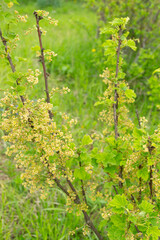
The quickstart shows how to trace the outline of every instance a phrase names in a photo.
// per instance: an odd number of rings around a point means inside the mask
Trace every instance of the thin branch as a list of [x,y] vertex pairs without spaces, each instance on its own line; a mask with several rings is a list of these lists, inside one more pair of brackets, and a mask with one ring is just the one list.
[[[7,41],[3,36],[1,29],[0,30],[0,37],[5,48],[5,51],[7,55],[7,58],[8,60],[13,73],[16,71],[16,70],[11,57],[8,51],[7,42]],[[25,99],[24,96],[20,95],[21,100],[24,106]],[[16,84],[19,85],[20,85],[17,79]]]
[[[100,234],[94,225],[91,219],[85,210],[82,210],[85,220],[87,224],[96,235],[97,236],[99,240],[103,240],[102,236]],[[67,178],[67,181],[71,189],[74,193],[76,197],[74,201],[76,202],[74,203],[80,204],[81,202],[76,190],[70,180]]]
[[[116,83],[115,84],[114,99],[113,109],[114,113],[114,119],[115,135],[115,139],[117,139],[119,135],[118,132],[118,112],[117,114],[118,106],[118,95],[117,88],[118,84]],[[119,35],[118,43],[117,54],[116,70],[116,82],[117,80],[119,72],[119,61],[120,55],[121,43],[121,39],[122,31],[120,26]]]
[[3,37],[1,29],[0,30],[0,35],[2,42],[5,47],[5,51],[7,55],[7,58],[11,67],[13,74],[16,70],[15,67],[12,61],[10,54],[8,53],[7,40]]
[[[149,183],[150,193],[150,197],[152,201],[153,199],[153,166],[154,165],[150,166],[150,179]],[[152,143],[150,137],[148,137],[148,148],[150,155],[152,155],[152,151],[153,151],[155,147],[151,145],[153,144]]]
[[69,194],[66,189],[62,186],[59,179],[55,178],[54,179],[54,180],[58,187],[68,196],[69,196]]
[[135,199],[132,193],[131,195],[131,199],[133,203],[136,203]]
[[[87,206],[86,192],[85,194],[85,192],[83,180],[81,178],[81,187],[82,191],[83,199]],[[82,165],[80,160],[79,163],[80,168]]]
[[[117,113],[118,109],[118,94],[117,89],[118,85],[119,84],[115,83],[114,100],[113,108],[114,118],[115,137],[116,141],[117,140],[119,136],[118,129],[118,111]],[[118,44],[117,53],[116,70],[116,82],[118,77],[119,71],[119,65],[120,53],[122,41],[121,40],[122,30],[120,25],[119,31],[119,35]],[[122,180],[123,176],[123,166],[120,166],[119,172],[119,176]],[[123,185],[122,181],[119,181],[119,187],[122,188],[123,186]]]
[[97,230],[94,225],[87,213],[86,211],[82,210],[85,220],[87,224],[96,235],[97,236],[99,240],[104,240],[104,239]]
[[81,202],[76,190],[70,180],[67,178],[67,182],[72,191],[75,195],[75,197],[74,201],[76,204],[80,204],[80,202]]
[[[48,74],[46,70],[46,68],[44,56],[44,49],[42,43],[42,37],[41,39],[42,31],[40,30],[39,21],[44,17],[38,16],[38,15],[36,11],[34,13],[36,20],[37,34],[38,32],[39,43],[41,51],[40,62],[41,62],[43,67],[43,71],[45,82],[45,86],[46,98],[46,102],[49,103],[50,103],[50,99],[48,87]],[[53,115],[50,110],[49,113],[50,118],[52,118]]]
[[[140,189],[138,195],[138,201],[140,201],[142,197],[142,192],[141,188],[142,184],[142,179],[140,176],[139,181],[139,187]],[[136,110],[136,114],[138,122],[139,128],[141,128],[141,124],[139,114],[137,108]],[[142,164],[141,164],[138,166],[139,170],[142,169]]]
[[[140,176],[139,181],[139,188],[140,188],[138,197],[138,201],[140,201],[142,197],[142,188],[141,190],[142,182],[142,178]],[[138,168],[140,169],[138,170],[142,169],[142,164],[140,164]]]
[[136,110],[136,114],[138,122],[139,128],[141,128],[141,124],[139,114],[137,108]]
[[117,189],[115,185],[113,185],[114,191],[115,189],[116,194],[118,194],[118,193]]

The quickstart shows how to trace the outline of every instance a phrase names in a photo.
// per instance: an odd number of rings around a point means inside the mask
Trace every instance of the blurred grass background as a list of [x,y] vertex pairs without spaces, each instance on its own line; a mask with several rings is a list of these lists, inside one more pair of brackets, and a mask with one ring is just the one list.
[[[90,9],[85,8],[81,1],[47,0],[46,1],[40,0],[35,1],[29,0],[19,0],[20,6],[15,7],[22,16],[26,14],[29,16],[27,23],[21,23],[13,27],[20,37],[20,41],[15,51],[15,57],[14,61],[17,71],[26,71],[30,68],[36,69],[37,68],[42,69],[41,65],[36,58],[32,47],[37,46],[38,42],[37,32],[34,30],[30,35],[25,35],[25,31],[36,24],[33,13],[35,9],[43,8],[51,13],[49,14],[60,22],[57,27],[48,24],[43,20],[41,26],[47,31],[47,35],[43,37],[43,44],[45,49],[50,49],[59,55],[52,62],[47,64],[47,70],[49,74],[49,88],[67,86],[71,89],[70,93],[64,96],[55,95],[53,102],[54,106],[59,106],[60,110],[68,113],[72,116],[78,118],[78,124],[73,133],[78,142],[82,135],[86,133],[91,133],[92,129],[98,132],[101,126],[98,120],[98,115],[100,108],[93,107],[98,97],[102,95],[105,88],[99,75],[102,70],[102,59],[96,57],[99,53],[98,42],[96,38],[97,28],[97,17],[95,12]],[[30,194],[28,190],[23,188],[20,178],[20,173],[15,167],[13,159],[8,159],[5,155],[5,143],[1,140],[0,180],[1,210],[0,215],[1,219],[0,226],[0,239],[7,240],[13,239],[20,240],[29,240],[33,239],[42,240],[66,240],[97,239],[89,235],[85,237],[82,233],[83,221],[83,217],[67,212],[65,207],[66,199],[62,192],[51,188],[49,196],[46,200],[40,200],[38,194]],[[137,122],[135,110],[137,108],[141,114],[150,117],[153,108],[148,108],[149,103],[147,95],[138,95],[138,99],[135,105],[131,107],[131,116],[134,121]],[[2,90],[7,89],[6,81],[7,75],[10,70],[8,66],[0,58],[0,64],[1,68],[0,75],[0,85]],[[30,93],[31,97],[34,99],[44,96],[44,81],[42,75],[38,84]],[[74,236],[70,236],[68,232],[77,228],[78,226]],[[143,86],[136,83],[140,90]],[[28,60],[21,61],[21,57]],[[4,91],[0,91],[1,97]],[[155,115],[156,122],[157,124],[157,115]]]

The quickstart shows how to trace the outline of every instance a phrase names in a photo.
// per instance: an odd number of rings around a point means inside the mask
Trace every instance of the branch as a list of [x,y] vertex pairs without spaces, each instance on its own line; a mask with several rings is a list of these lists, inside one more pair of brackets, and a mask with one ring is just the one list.
[[96,235],[97,236],[99,240],[105,240],[103,238],[97,230],[94,225],[90,218],[86,212],[87,211],[82,210],[85,220],[87,224]]
[[[86,192],[85,194],[85,192],[83,180],[81,178],[81,187],[82,191],[83,199],[87,206]],[[82,165],[80,160],[79,163],[80,168]]]
[[[102,236],[100,234],[94,225],[91,219],[85,210],[82,210],[85,220],[87,224],[96,235],[97,236],[99,240],[103,240]],[[74,200],[76,204],[80,204],[81,202],[76,190],[70,180],[67,178],[67,181],[71,189],[74,193],[76,197],[76,199]]]
[[[46,100],[47,103],[50,103],[50,99],[48,87],[48,73],[46,72],[46,68],[44,56],[44,49],[42,43],[42,39],[41,37],[42,33],[40,29],[39,22],[42,18],[40,15],[39,17],[36,11],[34,13],[36,20],[37,34],[38,32],[39,43],[41,51],[40,61],[41,61],[43,67],[43,71],[45,83]],[[50,110],[49,113],[50,118],[52,118],[53,115]]]
[[[150,166],[150,179],[149,183],[150,193],[150,197],[152,201],[153,199],[153,166],[154,165]],[[155,147],[153,145],[152,147],[152,143],[149,136],[148,138],[148,148],[150,155],[152,155],[152,151],[153,151]]]
[[141,124],[138,111],[136,108],[136,114],[138,122],[139,128],[141,128]]
[[115,189],[116,194],[118,194],[118,193],[117,189],[115,185],[113,185],[114,191]]
[[[114,100],[113,108],[114,114],[114,118],[115,134],[115,139],[117,139],[119,135],[118,132],[118,112],[117,114],[118,106],[118,95],[117,88],[118,84],[116,82],[115,85]],[[118,43],[117,54],[116,70],[116,79],[118,78],[119,68],[119,60],[120,56],[121,40],[122,30],[120,26],[119,35]]]
[[7,40],[3,37],[1,29],[0,30],[0,35],[2,42],[5,47],[5,51],[7,55],[7,58],[11,67],[13,74],[16,70],[15,67],[13,63],[9,53],[8,54]]
[[[5,46],[5,51],[7,55],[7,58],[8,60],[13,73],[16,71],[15,67],[11,58],[10,54],[8,53],[7,40],[3,37],[1,29],[0,30],[0,37],[4,46]],[[21,100],[24,106],[25,99],[24,96],[20,95]],[[15,84],[20,85],[18,81],[15,82],[17,83]]]
[[[118,108],[118,95],[117,88],[118,84],[116,83],[115,84],[114,101],[113,107],[114,119],[115,135],[115,139],[117,140],[119,136],[118,129],[118,112],[117,114]],[[120,25],[119,31],[118,46],[117,50],[117,54],[116,71],[116,82],[117,80],[119,72],[119,61],[120,57],[121,43],[122,43],[121,40],[122,30]],[[119,177],[122,178],[123,176],[123,166],[118,167],[120,168],[119,173]],[[120,180],[119,182],[119,187],[122,188],[123,186],[123,184]]]

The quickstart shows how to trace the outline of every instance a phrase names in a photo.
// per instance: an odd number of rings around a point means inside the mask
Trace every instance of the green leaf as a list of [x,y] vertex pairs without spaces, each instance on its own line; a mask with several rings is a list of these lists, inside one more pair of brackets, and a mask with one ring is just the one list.
[[110,227],[109,227],[108,231],[108,235],[110,240],[125,240],[125,230],[121,230],[117,229],[117,227],[113,225]]
[[82,140],[82,146],[88,145],[93,143],[93,141],[89,135],[85,135]]
[[26,87],[18,85],[17,88],[16,88],[19,95],[24,95],[26,90]]
[[136,96],[135,92],[131,89],[127,89],[125,92],[125,95],[130,99],[131,98],[135,98]]
[[128,46],[133,50],[135,51],[137,48],[135,44],[134,40],[129,39],[127,42],[127,46]]
[[149,176],[148,172],[148,168],[147,167],[143,167],[143,168],[138,170],[137,173],[137,177],[140,178],[141,178],[145,181],[147,181]]
[[114,198],[109,204],[111,207],[120,208],[126,208],[126,207],[128,204],[128,202],[124,194],[120,195],[116,195]]
[[126,226],[126,217],[123,213],[122,215],[115,214],[111,216],[111,220],[116,227],[121,230],[124,230]]
[[97,160],[94,158],[92,158],[91,163],[93,167],[97,168],[98,166]]
[[160,229],[156,226],[150,226],[147,231],[147,234],[150,236],[152,236],[152,240],[158,240],[160,236]]
[[87,164],[91,162],[91,156],[87,153],[83,152],[80,154],[80,159],[82,163],[83,161],[86,165],[87,162]]
[[153,210],[154,206],[149,202],[145,200],[143,200],[141,204],[140,203],[139,208],[143,211],[147,213],[153,212]]
[[129,17],[125,18],[116,18],[111,22],[110,22],[112,26],[122,26],[120,25],[125,26],[129,20]]
[[156,73],[160,73],[160,68],[156,69],[152,74],[154,75]]
[[94,106],[96,106],[101,105],[105,103],[105,101],[99,101],[95,103]]
[[105,172],[110,174],[112,178],[113,177],[115,176],[115,173],[117,170],[115,166],[108,166],[104,168],[104,170]]
[[78,169],[75,169],[74,173],[74,177],[82,180],[85,180],[90,178],[90,175],[86,172],[84,167],[82,167]]
[[111,35],[116,33],[116,29],[109,27],[107,28],[103,28],[100,30],[100,34],[111,34]]
[[106,40],[104,44],[103,45],[105,49],[105,54],[106,56],[110,55],[112,57],[116,55],[117,43],[112,41],[113,40]]
[[120,83],[119,88],[120,86],[120,90],[121,89],[124,91],[128,90],[127,89],[127,87],[125,83]]
[[35,46],[31,48],[33,51],[40,51],[40,47],[39,46]]
[[133,135],[133,136],[137,138],[141,138],[145,133],[143,129],[134,128]]

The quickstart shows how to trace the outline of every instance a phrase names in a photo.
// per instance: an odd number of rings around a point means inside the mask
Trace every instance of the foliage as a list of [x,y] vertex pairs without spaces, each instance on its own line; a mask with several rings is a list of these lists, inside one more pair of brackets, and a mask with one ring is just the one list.
[[[119,1],[109,0],[86,0],[87,6],[95,10],[98,17],[101,21],[98,20],[98,29],[100,28],[109,27],[108,22],[115,18],[123,17],[128,16],[130,19],[129,27],[130,31],[130,36],[134,39],[138,40],[137,46],[137,50],[133,53],[128,49],[125,50],[125,57],[124,55],[125,62],[124,66],[127,74],[126,78],[131,86],[133,87],[137,94],[136,104],[138,109],[138,102],[144,98],[148,99],[147,92],[150,91],[150,95],[153,92],[149,90],[150,88],[150,79],[154,70],[160,66],[158,65],[159,59],[159,43],[159,32],[160,16],[159,1],[155,0],[154,1],[150,0],[146,2],[140,1],[125,1],[117,0]],[[95,64],[102,70],[102,66],[107,66],[105,63],[105,58],[102,50],[98,50],[96,56],[95,60]],[[104,39],[104,35],[102,30],[102,34],[97,41],[98,47],[96,48],[100,48]],[[153,104],[148,101],[149,103],[148,109],[156,110]],[[107,36],[109,36],[112,34],[108,31]],[[100,61],[100,64],[96,63]],[[157,112],[154,114],[158,114]]]
[[[156,239],[160,236],[159,223],[159,203],[160,197],[159,192],[160,188],[159,177],[159,161],[160,129],[156,130],[152,135],[148,135],[145,117],[140,119],[138,128],[129,117],[126,105],[133,103],[136,95],[124,80],[125,76],[122,49],[128,47],[135,51],[136,47],[135,41],[128,38],[129,33],[125,28],[130,18],[115,18],[108,29],[103,29],[103,33],[112,35],[111,39],[106,40],[103,44],[107,67],[101,76],[107,88],[103,95],[96,104],[104,106],[104,110],[100,114],[100,118],[105,124],[105,129],[99,136],[93,133],[92,138],[87,133],[77,145],[71,133],[71,126],[77,121],[60,112],[49,100],[54,97],[54,93],[66,93],[70,91],[68,88],[54,89],[49,93],[48,86],[48,75],[46,71],[46,60],[52,61],[51,55],[55,56],[51,50],[45,51],[42,44],[42,37],[44,30],[39,26],[43,18],[56,25],[57,21],[47,16],[48,12],[38,9],[34,13],[36,20],[36,26],[40,45],[37,56],[42,65],[45,83],[46,100],[43,98],[36,101],[30,100],[26,90],[37,84],[40,70],[30,70],[26,73],[17,72],[13,63],[8,46],[9,40],[1,34],[3,55],[9,62],[13,73],[9,75],[11,86],[1,100],[1,106],[3,110],[1,126],[5,134],[3,138],[9,146],[7,150],[7,155],[13,155],[17,163],[17,167],[24,171],[21,176],[24,186],[29,188],[31,193],[40,190],[42,198],[46,198],[50,188],[57,186],[67,197],[67,209],[69,213],[75,211],[77,215],[83,213],[85,222],[82,234],[87,235],[89,231],[94,232],[98,239]],[[95,225],[91,219],[91,207],[95,207],[93,212],[99,224]]]

